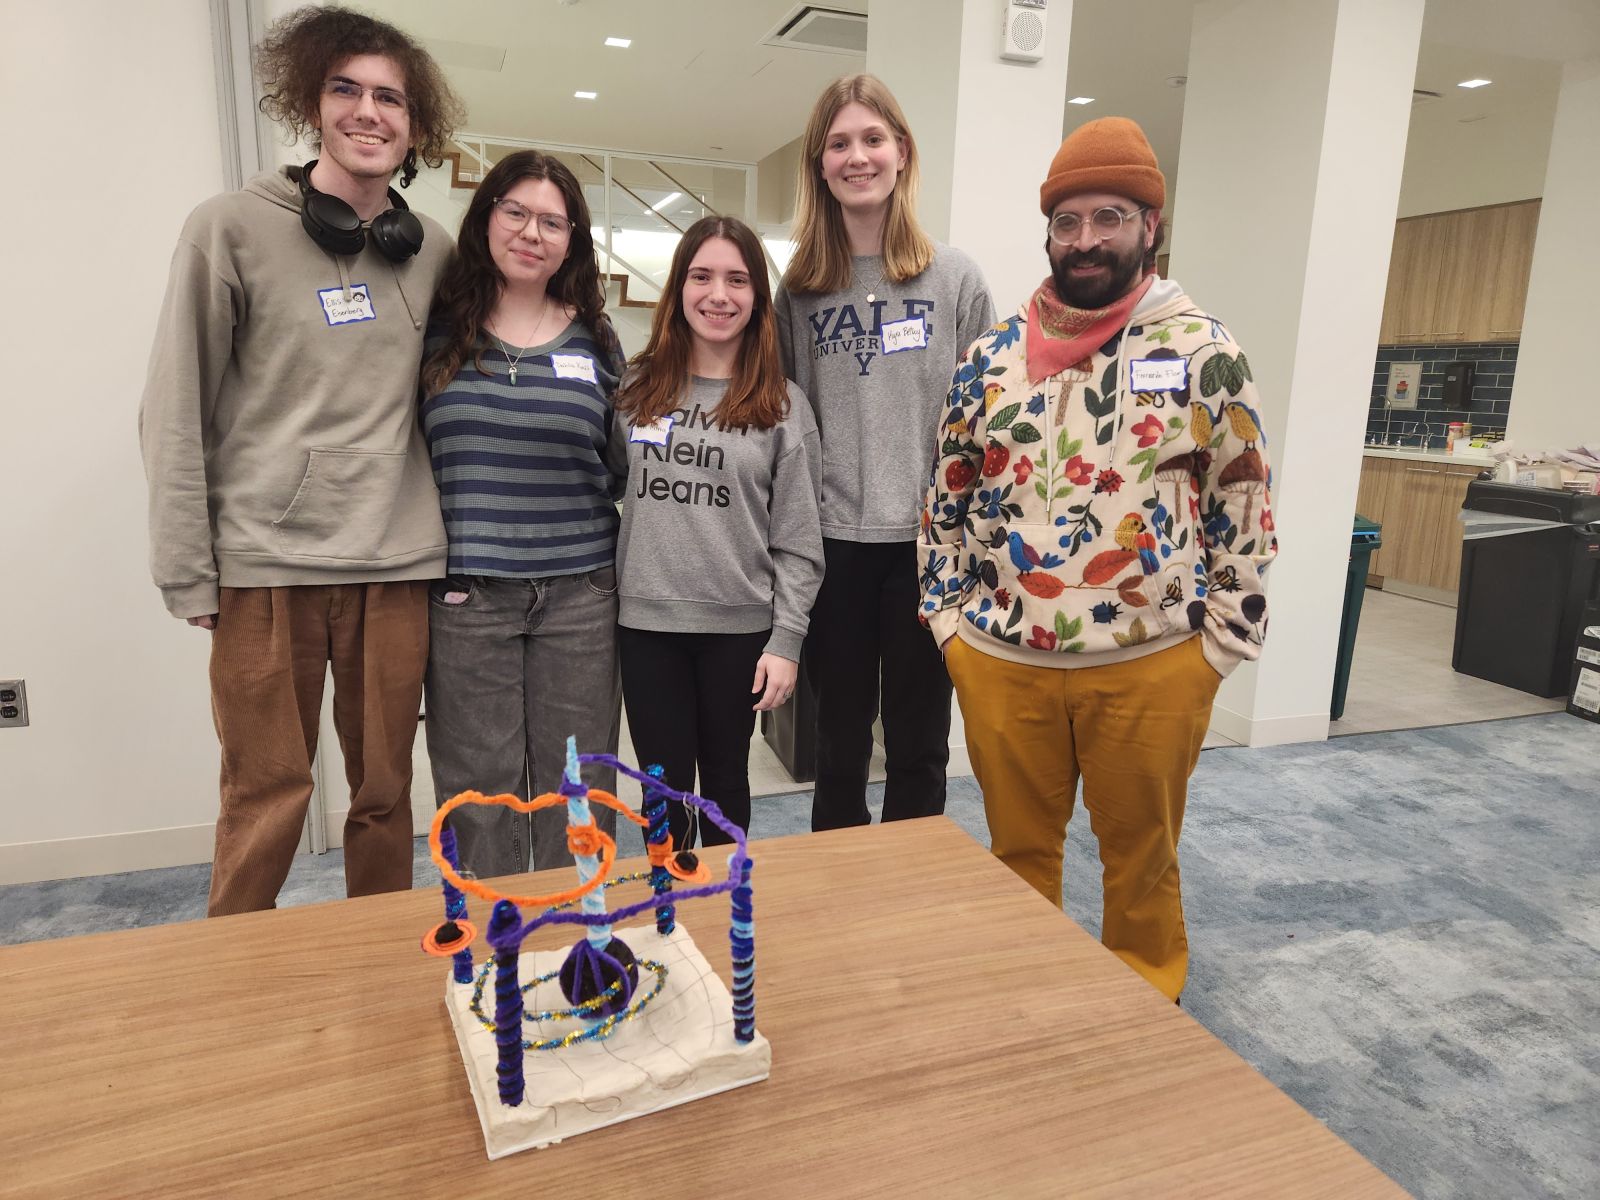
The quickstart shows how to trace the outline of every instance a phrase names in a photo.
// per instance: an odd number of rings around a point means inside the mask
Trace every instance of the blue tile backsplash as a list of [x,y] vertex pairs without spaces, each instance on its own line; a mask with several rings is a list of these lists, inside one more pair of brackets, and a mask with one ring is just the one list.
[[[1486,431],[1505,430],[1519,347],[1515,344],[1454,342],[1430,345],[1411,344],[1379,347],[1373,376],[1368,425],[1368,435],[1382,435],[1387,424],[1391,439],[1414,424],[1434,426],[1425,439],[1431,448],[1444,448],[1446,424],[1459,421],[1470,422],[1474,436]],[[1386,408],[1384,403],[1390,362],[1418,361],[1424,364],[1415,410]],[[1476,366],[1470,411],[1444,408],[1441,394],[1445,364],[1457,361],[1473,361]],[[1404,444],[1417,444],[1420,438],[1407,433]]]

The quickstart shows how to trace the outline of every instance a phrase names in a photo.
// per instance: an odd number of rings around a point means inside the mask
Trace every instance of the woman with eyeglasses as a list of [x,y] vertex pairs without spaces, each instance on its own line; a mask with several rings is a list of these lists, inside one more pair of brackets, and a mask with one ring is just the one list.
[[[756,715],[789,701],[823,564],[818,509],[820,454],[814,417],[804,397],[782,374],[763,248],[750,228],[734,218],[703,217],[679,241],[646,349],[634,359],[619,397],[611,452],[614,473],[626,482],[620,547],[622,680],[631,736],[640,763],[661,764],[670,788],[699,791],[739,827],[749,830],[751,808],[747,755]],[[702,845],[726,844],[732,838],[679,803],[668,802],[674,846]]]
[[[440,493],[448,542],[448,576],[432,585],[425,707],[427,741],[438,802],[465,790],[529,797],[557,789],[565,764],[565,738],[574,734],[582,752],[616,751],[620,708],[615,637],[617,584],[614,560],[618,522],[605,464],[613,397],[623,366],[620,345],[606,313],[586,202],[573,172],[551,155],[522,150],[495,164],[479,186],[461,223],[457,247],[435,298],[423,368],[421,419]],[[465,870],[481,877],[526,871],[556,866],[570,862],[563,807],[522,815],[500,806],[465,806],[450,817]],[[589,785],[614,789],[614,772],[584,768]],[[596,807],[600,827],[614,833],[615,813]]]
[[817,697],[816,777],[811,827],[823,829],[870,823],[866,794],[874,717],[882,717],[887,771],[882,820],[936,815],[944,810],[952,688],[939,653],[920,621],[918,536],[922,502],[937,448],[937,427],[957,360],[994,319],[993,304],[980,270],[965,253],[932,241],[916,221],[917,148],[899,105],[882,82],[867,74],[838,79],[817,99],[804,136],[795,225],[797,245],[775,304],[785,371],[808,397],[819,425],[823,462],[821,517],[826,566],[805,649],[806,675]]

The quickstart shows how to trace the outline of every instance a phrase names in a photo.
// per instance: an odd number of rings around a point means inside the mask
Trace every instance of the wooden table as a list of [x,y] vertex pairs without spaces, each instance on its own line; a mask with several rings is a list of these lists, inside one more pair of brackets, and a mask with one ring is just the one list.
[[[1403,1195],[1395,1185],[942,817],[754,843],[758,1026],[775,1048],[771,1080],[490,1164],[441,995],[449,963],[420,953],[418,937],[441,917],[437,889],[0,949],[0,1195],[55,1196],[629,1197],[1080,1196],[1358,1197]],[[715,900],[687,904],[683,917],[715,968],[727,978],[726,903]],[[560,945],[574,934],[546,928],[529,939],[529,949]]]

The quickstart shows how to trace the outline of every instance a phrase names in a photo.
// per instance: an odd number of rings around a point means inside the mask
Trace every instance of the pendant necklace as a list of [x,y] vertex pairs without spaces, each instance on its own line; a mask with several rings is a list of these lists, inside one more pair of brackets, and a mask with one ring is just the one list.
[[[506,341],[497,333],[491,329],[508,364],[508,377],[511,385],[516,386],[519,363],[527,352],[528,346],[520,348],[514,360],[509,353]],[[540,319],[529,335],[529,340],[534,342],[548,314],[549,299],[546,293]]]
[[858,285],[865,287],[867,291],[866,300],[869,306],[876,303],[876,291],[884,284],[885,276],[883,260],[880,255],[876,280],[869,286],[858,276],[857,281]]

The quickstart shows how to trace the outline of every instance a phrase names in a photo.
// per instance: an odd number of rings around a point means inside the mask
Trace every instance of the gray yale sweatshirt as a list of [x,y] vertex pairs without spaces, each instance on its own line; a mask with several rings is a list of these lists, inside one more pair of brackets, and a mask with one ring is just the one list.
[[881,257],[854,258],[855,287],[829,294],[778,292],[775,304],[784,369],[810,400],[820,430],[823,462],[822,529],[824,537],[857,542],[910,541],[919,537],[920,514],[937,448],[938,427],[957,364],[969,345],[994,324],[994,309],[986,283],[974,261],[959,250],[937,244],[934,260],[922,274],[899,285],[883,279]]
[[711,416],[727,388],[727,380],[691,379],[662,446],[647,441],[619,415],[615,420],[607,458],[621,492],[622,520],[618,546],[620,625],[630,628],[668,632],[753,633],[772,628],[766,651],[797,662],[824,567],[818,508],[820,454],[814,418],[802,395],[792,385],[787,418],[771,429],[719,430]]

